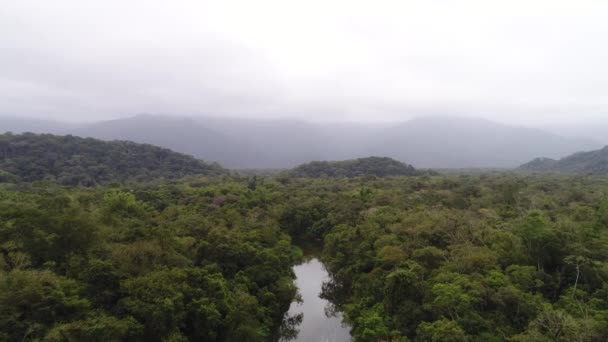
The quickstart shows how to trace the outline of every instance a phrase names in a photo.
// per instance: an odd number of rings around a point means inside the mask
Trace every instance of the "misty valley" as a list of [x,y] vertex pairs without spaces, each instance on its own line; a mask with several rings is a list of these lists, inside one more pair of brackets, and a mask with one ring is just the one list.
[[608,148],[556,158],[538,158],[511,169],[478,170],[421,168],[387,157],[367,157],[334,161],[312,161],[281,170],[234,170],[162,147],[120,140],[106,141],[69,135],[7,133],[0,136],[0,340],[13,341],[437,341],[606,341],[608,335]]
[[608,62],[608,2],[600,0],[462,1],[243,0],[8,0],[0,2],[0,342],[608,342]]
[[0,342],[608,342],[608,43],[608,1],[375,0],[201,0],[0,0]]

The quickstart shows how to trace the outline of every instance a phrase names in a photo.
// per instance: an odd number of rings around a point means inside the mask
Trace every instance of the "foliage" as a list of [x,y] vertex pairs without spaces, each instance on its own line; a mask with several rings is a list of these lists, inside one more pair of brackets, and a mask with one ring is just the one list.
[[310,178],[282,176],[191,178],[172,182],[132,184],[128,187],[64,188],[49,183],[3,184],[0,192],[0,340],[125,340],[276,341],[278,331],[291,324],[281,321],[296,293],[291,267],[302,255],[294,243],[322,244],[322,258],[332,278],[323,286],[323,297],[331,300],[350,326],[354,341],[608,341],[608,182],[606,178],[493,173],[489,174],[404,177]]
[[[608,231],[604,198],[608,192],[605,178],[589,178],[538,176],[520,176],[509,174],[482,174],[350,181],[320,180],[291,193],[304,203],[311,198],[300,194],[313,194],[324,199],[326,216],[321,220],[330,220],[332,228],[324,235],[324,261],[332,277],[332,281],[324,286],[324,296],[334,301],[352,327],[355,341],[380,341],[408,339],[418,341],[500,341],[512,339],[518,341],[600,341],[608,339],[608,310],[606,293],[608,274]],[[364,202],[357,193],[361,183],[373,191]],[[332,188],[331,195],[321,189]],[[358,213],[348,212],[355,207]]]
[[115,182],[140,181],[147,181],[155,179],[175,179],[190,175],[216,175],[226,172],[216,164],[208,164],[186,155],[180,154],[164,148],[124,141],[105,142],[100,140],[79,138],[74,136],[56,136],[48,134],[39,135],[30,133],[15,135],[8,133],[0,136],[0,182],[12,182],[19,180],[27,182],[43,180],[47,180],[66,185],[77,185],[90,186]]
[[[64,189],[50,184],[0,188],[0,340],[91,341],[150,341],[173,340],[214,341],[265,341],[275,338],[283,317],[296,293],[291,267],[297,258],[288,236],[280,231],[275,220],[263,214],[263,196],[250,189],[235,182],[205,185],[143,185],[126,190],[114,188]],[[229,196],[230,201],[216,201],[219,196]]]
[[369,157],[367,158],[361,158],[353,160],[337,161],[316,161],[301,165],[291,170],[289,174],[295,177],[311,177],[315,178],[322,177],[345,177],[350,178],[354,177],[367,176],[385,177],[392,176],[409,176],[420,174],[411,166],[387,157]]

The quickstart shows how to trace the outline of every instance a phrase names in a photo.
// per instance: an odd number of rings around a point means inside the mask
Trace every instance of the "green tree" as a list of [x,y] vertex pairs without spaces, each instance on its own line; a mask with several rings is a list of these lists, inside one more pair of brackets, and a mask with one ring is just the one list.
[[446,319],[441,319],[431,323],[425,322],[421,323],[417,331],[417,341],[434,342],[460,342],[469,341],[469,339],[462,328],[454,321]]

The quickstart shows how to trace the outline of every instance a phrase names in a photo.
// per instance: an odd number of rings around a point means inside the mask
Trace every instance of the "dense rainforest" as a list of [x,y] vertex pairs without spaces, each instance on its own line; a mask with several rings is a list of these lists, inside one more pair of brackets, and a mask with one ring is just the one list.
[[91,187],[63,186],[49,182],[10,181],[0,184],[0,341],[271,341],[294,334],[297,320],[284,317],[291,302],[298,298],[291,267],[302,258],[301,244],[316,244],[332,279],[324,285],[322,295],[333,303],[333,310],[342,312],[355,341],[608,341],[608,179],[600,177],[533,175],[503,173],[377,177],[305,178],[286,173],[275,176],[198,176],[189,178]]
[[299,256],[299,250],[291,245],[288,235],[280,230],[269,206],[274,194],[262,188],[253,192],[245,185],[233,182],[218,183],[199,178],[194,183],[154,185],[129,188],[69,189],[42,184],[4,186],[0,192],[0,341],[266,341],[278,336],[284,314],[296,294],[291,267]]
[[342,177],[351,178],[365,176],[387,177],[392,176],[411,176],[422,174],[412,166],[387,157],[368,157],[350,160],[338,161],[315,161],[297,166],[288,172],[290,176],[297,177],[308,177],[312,178],[327,177]]
[[[286,340],[297,333],[298,317],[285,317],[291,303],[298,298],[292,267],[302,259],[302,246],[315,245],[332,279],[323,285],[323,297],[333,303],[329,311],[341,312],[356,341],[608,341],[608,177],[533,175],[511,173],[443,174],[416,171],[413,167],[385,158],[372,157],[352,161],[308,164],[290,172],[255,176],[224,173],[222,168],[151,146],[68,137],[6,134],[0,141],[2,176],[0,180],[0,341],[269,341]],[[88,165],[104,171],[94,178]]]
[[[420,341],[599,341],[608,340],[608,252],[608,217],[607,180],[598,178],[517,177],[512,175],[490,175],[391,179],[361,185],[358,194],[349,198],[346,192],[327,194],[327,203],[335,203],[326,217],[332,219],[324,236],[324,260],[334,279],[325,286],[325,296],[333,300],[337,308],[343,311],[357,341],[415,340]],[[350,217],[344,215],[344,207],[355,208]],[[307,192],[317,193],[307,185]],[[328,185],[316,184],[321,189]]]
[[0,135],[0,181],[17,180],[27,181],[47,180],[66,185],[79,185],[90,186],[115,182],[138,181],[147,181],[155,179],[175,179],[190,175],[218,175],[227,172],[216,164],[209,164],[189,156],[159,147],[125,141],[115,141],[107,142],[90,138],[83,138],[72,136],[59,136],[47,134],[35,134],[31,133],[17,134],[7,133]]

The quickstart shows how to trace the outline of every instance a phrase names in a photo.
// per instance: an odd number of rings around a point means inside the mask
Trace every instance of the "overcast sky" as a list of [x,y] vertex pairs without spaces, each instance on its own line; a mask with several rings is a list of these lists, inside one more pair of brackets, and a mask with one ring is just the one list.
[[277,0],[157,1],[9,0],[0,2],[0,114],[75,120],[90,120],[122,117],[144,112],[185,116],[214,115],[321,120],[397,121],[424,115],[470,115],[509,123],[556,124],[608,121],[608,1],[513,1],[435,1]]

